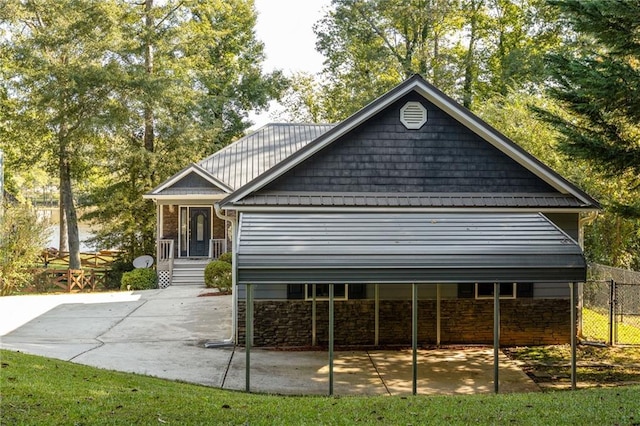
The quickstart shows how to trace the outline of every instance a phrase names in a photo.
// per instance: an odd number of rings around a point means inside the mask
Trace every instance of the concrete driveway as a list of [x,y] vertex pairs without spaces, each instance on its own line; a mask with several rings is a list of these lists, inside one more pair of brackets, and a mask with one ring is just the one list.
[[[101,368],[147,375],[227,389],[245,390],[245,360],[243,348],[226,347],[204,348],[207,342],[223,343],[231,335],[231,296],[211,296],[210,290],[200,286],[176,286],[165,289],[127,292],[0,297],[0,348],[60,359]],[[336,352],[334,364],[334,393],[340,395],[385,395],[411,394],[412,384],[411,351],[364,351]],[[493,352],[491,348],[474,348],[461,350],[420,350],[418,365],[418,394],[493,393]],[[253,349],[251,357],[251,391],[284,394],[328,394],[328,357],[325,351],[277,351]],[[501,354],[500,392],[532,392],[540,389],[515,365]]]

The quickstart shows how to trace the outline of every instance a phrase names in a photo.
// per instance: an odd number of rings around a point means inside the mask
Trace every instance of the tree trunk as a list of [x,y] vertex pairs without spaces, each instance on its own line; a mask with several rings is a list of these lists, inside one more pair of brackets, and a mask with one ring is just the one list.
[[482,0],[472,0],[470,4],[471,8],[470,27],[470,32],[468,48],[465,60],[465,74],[463,88],[463,106],[471,110],[473,99],[473,83],[475,79],[474,59],[475,55],[475,44],[477,37],[478,14],[483,2]]
[[63,195],[62,187],[60,184],[59,193],[59,243],[58,247],[59,252],[68,252],[68,247],[67,224],[66,219],[63,200],[64,196]]
[[[151,33],[153,30],[154,23],[152,14],[153,4],[153,0],[145,0],[145,18],[146,36],[144,41],[145,63],[145,69],[148,76],[152,75],[154,71],[154,66],[153,45],[151,41]],[[154,152],[154,141],[155,137],[154,132],[154,113],[151,101],[148,96],[145,101],[144,112],[144,146],[147,152]]]
[[66,219],[68,243],[69,245],[69,269],[81,269],[79,236],[77,218],[77,214],[74,206],[71,179],[70,157],[64,136],[65,131],[63,125],[62,128],[59,135],[60,151],[59,166],[60,182],[61,210],[64,210],[64,215]]

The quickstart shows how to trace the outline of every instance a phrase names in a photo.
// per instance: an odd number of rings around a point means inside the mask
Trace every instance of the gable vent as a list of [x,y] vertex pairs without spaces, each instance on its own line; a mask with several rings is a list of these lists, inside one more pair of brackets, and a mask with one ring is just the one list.
[[420,102],[411,101],[413,102],[408,102],[401,108],[400,113],[400,120],[404,126],[408,129],[419,129],[426,123],[427,119],[427,111]]

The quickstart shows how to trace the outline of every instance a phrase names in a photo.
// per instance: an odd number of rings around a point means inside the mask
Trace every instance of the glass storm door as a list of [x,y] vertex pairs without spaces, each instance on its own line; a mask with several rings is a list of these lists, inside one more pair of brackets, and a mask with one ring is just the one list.
[[180,253],[182,257],[206,257],[209,253],[209,247],[211,235],[211,207],[181,207],[181,248]]

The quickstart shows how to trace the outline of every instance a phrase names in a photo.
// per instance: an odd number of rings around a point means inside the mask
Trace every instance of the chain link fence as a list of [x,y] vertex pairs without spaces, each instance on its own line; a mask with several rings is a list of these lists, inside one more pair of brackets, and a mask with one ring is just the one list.
[[640,345],[640,272],[611,267],[597,264],[589,264],[588,279],[583,287],[582,298],[581,325],[581,335],[584,340],[603,343],[611,345]]

